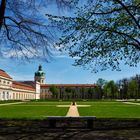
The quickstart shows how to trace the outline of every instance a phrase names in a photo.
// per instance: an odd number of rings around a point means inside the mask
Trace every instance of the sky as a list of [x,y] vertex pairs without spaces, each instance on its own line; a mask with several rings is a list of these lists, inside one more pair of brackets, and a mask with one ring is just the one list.
[[[57,83],[58,84],[65,84],[69,83],[74,84],[80,84],[95,83],[99,79],[97,78],[102,78],[106,80],[112,80],[116,81],[123,78],[128,78],[137,74],[140,74],[140,65],[139,63],[137,67],[130,68],[130,67],[125,65],[121,65],[121,71],[114,71],[108,70],[101,72],[95,73],[91,73],[91,71],[89,70],[85,70],[81,67],[76,67],[71,65],[74,63],[74,59],[71,58],[65,55],[60,55],[56,57],[55,57],[48,63],[44,61],[38,60],[37,59],[32,61],[33,62],[27,62],[19,60],[7,58],[1,58],[0,56],[0,69],[2,69],[6,71],[14,80],[33,80],[34,78],[34,74],[37,70],[40,63],[41,64],[43,68],[43,70],[46,74],[46,83],[51,84]],[[56,5],[52,5],[47,7],[47,9],[45,12],[43,8],[42,14],[47,12],[48,14],[65,15],[70,15],[69,11],[65,10],[59,11],[61,10],[58,10]]]
[[1,57],[0,62],[0,69],[2,69],[6,71],[14,80],[33,80],[34,78],[34,74],[38,69],[39,64],[41,64],[43,68],[43,70],[46,74],[46,83],[51,84],[56,84],[54,83],[61,84],[78,84],[97,83],[95,82],[99,79],[97,78],[102,78],[106,80],[112,80],[116,81],[123,78],[128,78],[137,74],[140,74],[140,64],[136,67],[131,68],[127,66],[123,65],[121,67],[121,71],[118,72],[116,71],[107,70],[102,72],[95,73],[91,73],[91,71],[89,70],[84,70],[84,69],[80,67],[72,66],[72,65],[74,61],[72,58],[62,55],[54,58],[48,63],[44,61],[35,60],[31,62],[23,62],[19,60],[7,59],[9,58],[2,59]]

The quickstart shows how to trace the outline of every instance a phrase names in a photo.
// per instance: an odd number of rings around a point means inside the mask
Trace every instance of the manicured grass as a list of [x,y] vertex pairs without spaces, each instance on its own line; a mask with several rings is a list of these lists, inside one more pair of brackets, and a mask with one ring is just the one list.
[[24,104],[29,105],[54,105],[52,106],[61,105],[70,105],[71,103],[72,102],[60,101],[55,102],[57,101],[52,102],[54,101],[45,101],[47,102],[43,101],[45,102],[39,101],[32,101],[30,102],[26,102],[23,104],[18,104],[21,105],[26,105]]
[[136,103],[140,103],[140,101],[132,101],[130,102]]
[[6,100],[8,101],[0,101],[0,104],[10,103],[19,102],[21,101],[10,100]]
[[140,106],[138,105],[133,105],[125,104],[121,102],[106,102],[98,101],[100,102],[93,101],[95,102],[77,102],[77,104],[88,104],[92,106],[90,107],[78,107],[79,112],[81,116],[96,116],[98,118],[140,118]]
[[16,119],[20,118],[23,119],[21,118],[36,119],[43,119],[48,117],[46,116],[65,116],[68,110],[68,107],[56,107],[56,105],[63,104],[70,104],[70,102],[53,102],[55,103],[51,102],[28,102],[26,103],[14,105],[0,106],[0,118],[7,118]]
[[[23,119],[21,118],[34,119],[43,119],[48,117],[46,116],[64,116],[66,115],[69,108],[67,107],[57,107],[57,105],[69,105],[72,103],[69,101],[33,101],[29,102],[25,102],[21,104],[17,104],[4,106],[0,106],[0,118]],[[104,101],[99,100],[97,101],[76,101],[77,105],[92,105],[89,107],[78,107],[78,109],[81,117],[82,116],[95,116],[98,118],[117,118],[115,119],[124,118],[140,118],[140,105],[138,105],[126,104],[122,102],[112,101],[108,101],[104,100]]]

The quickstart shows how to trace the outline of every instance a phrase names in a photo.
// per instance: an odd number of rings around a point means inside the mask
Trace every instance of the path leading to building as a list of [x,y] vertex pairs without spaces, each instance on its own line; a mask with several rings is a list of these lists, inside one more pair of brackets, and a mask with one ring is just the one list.
[[75,102],[75,105],[72,105],[74,103],[71,103],[71,105],[63,105],[57,105],[57,107],[69,107],[69,109],[66,116],[69,117],[77,117],[81,116],[79,114],[77,106],[78,107],[89,107],[92,105],[77,105]]
[[71,117],[79,117],[80,116],[78,111],[78,107],[90,107],[90,105],[77,105],[75,102],[75,105],[72,105],[72,102],[71,104],[68,111],[66,116]]
[[24,102],[15,102],[13,103],[8,103],[0,104],[0,106],[4,106],[8,105],[19,104],[26,103]]
[[129,104],[136,105],[140,105],[140,103],[136,103],[130,102],[124,102],[122,103]]
[[66,116],[71,117],[79,117],[80,116],[78,110],[76,102],[75,105],[73,105],[71,104],[68,111]]

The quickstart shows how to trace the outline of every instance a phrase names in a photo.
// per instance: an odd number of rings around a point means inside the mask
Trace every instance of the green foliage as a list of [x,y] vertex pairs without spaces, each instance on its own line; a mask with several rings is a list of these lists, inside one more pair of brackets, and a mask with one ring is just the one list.
[[52,92],[53,96],[53,97],[57,96],[57,95],[59,92],[59,88],[55,86],[51,86],[49,90]]
[[114,98],[115,98],[116,94],[117,96],[118,89],[114,81],[112,80],[108,82],[107,82],[104,87],[104,90],[109,97]]
[[107,81],[101,78],[99,78],[96,83],[96,84],[102,88],[104,86],[106,82]]
[[136,98],[137,97],[138,87],[138,82],[135,80],[131,80],[128,84],[128,92],[129,98]]
[[68,88],[65,88],[65,92],[70,93],[75,92],[73,90],[75,89],[70,88],[66,87]]
[[82,66],[92,70],[92,71],[96,72],[100,70],[105,70],[109,68],[113,70],[120,70],[119,65],[121,61],[130,66],[136,66],[140,61],[140,42],[139,38],[140,32],[140,24],[139,20],[140,14],[140,6],[139,1],[135,2],[132,0],[121,1],[119,0],[104,0],[100,1],[91,1],[89,4],[89,1],[84,3],[85,5],[77,9],[76,17],[66,17],[48,16],[51,20],[53,25],[58,27],[63,34],[57,44],[61,50],[68,50],[71,57],[75,58],[75,63],[74,65],[78,66]]
[[114,99],[112,98],[119,99],[117,98],[124,99],[131,98],[136,99],[140,97],[140,76],[138,75],[137,75],[134,77],[128,78],[130,79],[125,78],[116,82],[116,84],[113,80],[109,81],[105,81],[101,79],[101,78],[96,81],[98,82],[96,82],[98,86],[95,88],[95,92],[99,95],[98,96],[105,98],[109,98]]

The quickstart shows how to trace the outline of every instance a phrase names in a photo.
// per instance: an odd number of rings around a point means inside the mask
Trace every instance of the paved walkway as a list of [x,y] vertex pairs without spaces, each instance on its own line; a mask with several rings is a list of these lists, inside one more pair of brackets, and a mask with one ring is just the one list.
[[71,117],[79,117],[79,113],[77,108],[77,104],[75,102],[75,105],[73,105],[71,104],[66,116]]
[[19,104],[26,103],[24,102],[15,102],[13,103],[8,103],[0,104],[0,106],[4,106],[8,105]]
[[81,116],[79,114],[77,106],[78,107],[89,107],[92,105],[77,105],[75,102],[75,105],[72,105],[72,102],[71,105],[57,105],[57,107],[69,107],[69,109],[66,116],[71,117],[77,117]]
[[139,105],[140,105],[140,103],[136,103],[130,102],[124,102],[122,103],[128,104]]

